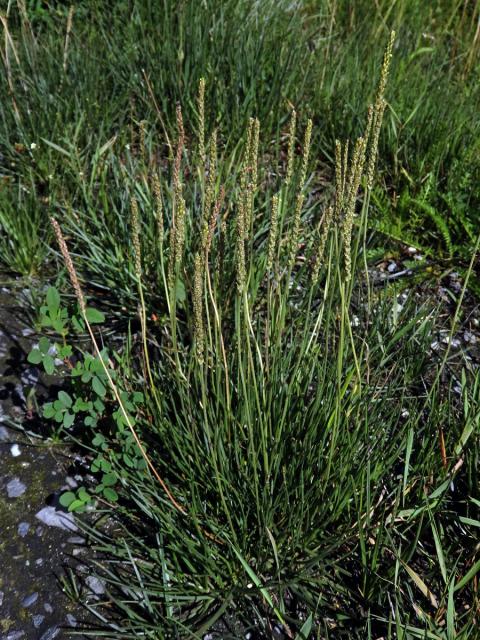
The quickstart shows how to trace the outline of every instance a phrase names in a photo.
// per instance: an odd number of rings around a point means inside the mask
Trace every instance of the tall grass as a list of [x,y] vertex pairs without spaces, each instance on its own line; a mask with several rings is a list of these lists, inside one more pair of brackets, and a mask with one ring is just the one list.
[[[141,147],[130,186],[128,225],[141,340],[116,357],[115,383],[105,409],[106,455],[121,482],[120,506],[105,511],[114,522],[90,530],[100,557],[97,569],[108,587],[105,600],[87,604],[110,629],[94,633],[113,638],[203,637],[207,632],[228,639],[254,631],[257,637],[274,638],[276,626],[288,637],[309,638],[470,637],[476,618],[475,574],[479,571],[473,539],[477,514],[479,385],[465,369],[461,403],[438,386],[446,360],[437,369],[428,352],[435,319],[434,302],[417,307],[413,297],[398,317],[396,292],[372,287],[365,266],[365,235],[378,130],[384,105],[382,83],[362,136],[350,144],[337,144],[336,183],[319,199],[309,190],[311,122],[301,127],[293,113],[282,161],[269,166],[259,154],[261,133],[259,120],[251,119],[240,144],[235,173],[221,160],[217,134],[205,135],[201,118],[187,130],[179,107],[172,142],[172,159],[167,169],[147,160]],[[124,406],[125,424],[139,440],[149,468],[134,469],[124,458],[110,417],[127,389],[143,389],[144,404],[133,417]],[[151,318],[145,301],[164,300],[163,310]]]

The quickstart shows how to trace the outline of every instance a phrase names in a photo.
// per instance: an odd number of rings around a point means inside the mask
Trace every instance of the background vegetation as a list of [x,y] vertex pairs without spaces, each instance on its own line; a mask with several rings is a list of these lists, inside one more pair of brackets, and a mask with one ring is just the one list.
[[[465,0],[407,0],[345,3],[332,0],[263,2],[227,0],[168,2],[89,1],[76,5],[69,21],[69,5],[56,2],[9,2],[1,20],[4,33],[2,56],[4,71],[0,80],[0,114],[2,165],[1,226],[8,231],[8,240],[1,240],[0,257],[5,265],[26,273],[38,271],[46,259],[47,213],[72,208],[80,217],[91,218],[91,211],[108,216],[102,195],[109,186],[118,194],[118,179],[104,170],[109,154],[124,155],[132,130],[141,120],[147,121],[148,141],[164,157],[177,101],[182,104],[186,121],[192,122],[199,79],[206,77],[209,131],[218,126],[225,140],[227,164],[235,163],[235,144],[251,115],[260,118],[266,146],[282,132],[291,104],[317,126],[312,150],[320,171],[329,179],[324,163],[333,159],[334,141],[358,135],[373,93],[385,39],[393,28],[397,33],[384,131],[382,136],[380,177],[370,224],[389,236],[417,246],[439,258],[467,257],[475,237],[478,204],[479,132],[479,4]],[[29,211],[28,221],[12,214],[19,208]]]
[[[87,1],[74,6],[58,2],[9,0],[1,16],[3,74],[0,80],[0,261],[5,271],[35,278],[38,300],[45,279],[58,283],[38,305],[38,329],[46,334],[29,359],[53,373],[52,347],[63,360],[64,389],[41,410],[53,437],[73,440],[82,447],[96,481],[62,497],[65,507],[81,511],[94,504],[96,523],[89,531],[98,556],[93,570],[107,583],[106,598],[86,603],[104,625],[93,637],[128,638],[199,637],[320,638],[471,638],[478,623],[479,431],[480,389],[474,347],[452,348],[458,332],[471,331],[477,305],[468,294],[478,286],[475,265],[478,236],[480,6],[467,0],[287,1],[279,0]],[[419,290],[384,277],[373,268],[376,258],[402,254],[412,244],[444,273],[456,268],[464,278],[439,306],[436,284]],[[375,179],[369,173],[372,150],[368,105],[383,106],[377,90],[384,51],[392,29],[396,31]],[[74,575],[65,587],[85,601],[82,582]],[[122,339],[109,348],[111,333]],[[80,286],[90,301],[85,309]],[[61,225],[54,234],[51,216]]]

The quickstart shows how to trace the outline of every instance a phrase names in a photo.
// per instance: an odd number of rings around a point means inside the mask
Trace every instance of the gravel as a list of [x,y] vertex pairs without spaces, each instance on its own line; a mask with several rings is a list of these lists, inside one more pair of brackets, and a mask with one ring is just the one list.
[[7,494],[9,498],[16,498],[21,496],[26,492],[26,486],[18,477],[14,477],[7,485]]
[[54,507],[48,506],[36,513],[35,517],[47,526],[56,527],[66,530],[77,531],[77,527],[74,523],[74,517],[72,513],[68,513],[61,511],[57,511]]

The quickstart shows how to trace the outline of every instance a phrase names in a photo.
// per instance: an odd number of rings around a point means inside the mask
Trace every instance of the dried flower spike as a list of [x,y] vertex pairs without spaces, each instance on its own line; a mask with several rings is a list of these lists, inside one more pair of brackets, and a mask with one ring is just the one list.
[[86,304],[80,284],[64,238],[58,222],[51,216],[50,221],[54,230],[57,241],[63,258],[81,311],[84,316],[86,313]]

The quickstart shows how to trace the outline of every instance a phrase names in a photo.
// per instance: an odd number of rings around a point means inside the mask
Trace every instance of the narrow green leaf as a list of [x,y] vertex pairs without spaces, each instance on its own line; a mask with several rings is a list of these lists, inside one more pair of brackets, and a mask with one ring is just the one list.
[[310,614],[307,619],[302,626],[298,634],[297,635],[295,640],[308,640],[313,624],[313,614]]
[[479,558],[461,580],[455,585],[455,592],[459,590],[465,586],[469,581],[473,579],[480,570],[480,560]]

